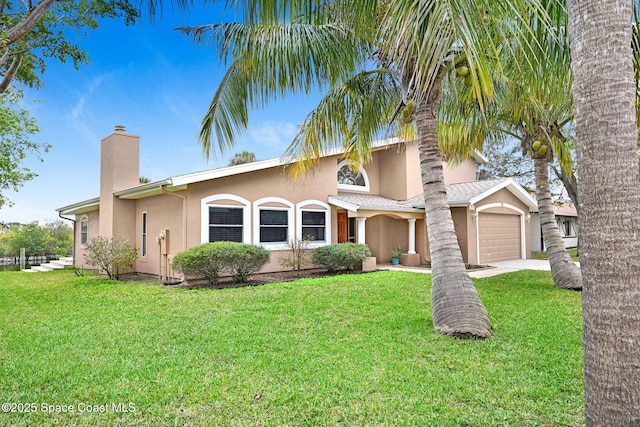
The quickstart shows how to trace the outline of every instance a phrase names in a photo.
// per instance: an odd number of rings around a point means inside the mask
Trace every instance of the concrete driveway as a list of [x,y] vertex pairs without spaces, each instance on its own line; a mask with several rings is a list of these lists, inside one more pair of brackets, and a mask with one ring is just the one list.
[[475,271],[470,271],[469,275],[474,278],[491,277],[500,274],[522,270],[543,270],[550,271],[550,265],[548,260],[532,259],[518,259],[514,260],[491,262],[489,264],[491,268]]
[[[537,270],[550,271],[549,260],[529,259],[517,259],[515,260],[501,261],[489,263],[490,268],[473,271],[469,271],[469,276],[475,278],[489,277],[505,273],[523,270]],[[417,268],[398,266],[400,267],[389,266],[389,270],[412,271],[430,274],[432,270],[425,268]],[[579,266],[579,262],[575,264]]]

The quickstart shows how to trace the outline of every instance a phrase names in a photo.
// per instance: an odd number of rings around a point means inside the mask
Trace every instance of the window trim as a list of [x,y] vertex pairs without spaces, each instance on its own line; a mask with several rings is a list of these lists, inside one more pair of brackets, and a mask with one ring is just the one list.
[[[298,203],[296,206],[296,237],[298,240],[302,239],[302,230],[303,226],[302,221],[302,213],[306,211],[313,212],[325,212],[325,241],[313,241],[308,244],[310,248],[325,246],[331,244],[332,236],[331,232],[332,216],[332,212],[331,208],[328,204],[318,200],[311,199]],[[309,208],[305,207],[310,205],[315,205],[320,206],[325,209]]]
[[[295,235],[294,220],[294,204],[284,199],[277,197],[265,197],[257,200],[253,203],[253,228],[254,244],[262,246],[266,249],[271,250],[281,250],[289,248],[288,242],[260,242],[260,210],[272,210],[287,211],[287,239],[289,240],[293,239]],[[285,205],[287,207],[261,206],[269,203],[277,203]]]
[[[201,199],[201,243],[209,243],[209,208],[213,207],[234,208],[243,209],[243,222],[242,243],[251,243],[251,209],[250,211],[251,202],[239,196],[231,194],[215,194]],[[211,203],[220,200],[231,200],[240,203],[240,205],[220,204]]]
[[147,211],[142,211],[141,214],[141,257],[146,259],[148,252],[148,218]]
[[363,177],[365,184],[364,186],[353,185],[347,184],[343,184],[339,182],[337,176],[340,170],[344,167],[349,166],[349,162],[343,159],[338,165],[336,170],[336,174],[337,188],[339,189],[355,191],[366,192],[370,192],[370,182],[367,174],[363,166],[358,173]]
[[[80,244],[87,245],[89,240],[88,237],[89,233],[88,224],[89,220],[87,215],[83,215],[80,219]],[[82,229],[83,227],[83,223],[87,224],[86,225],[86,231],[87,232],[83,233]],[[83,239],[83,234],[86,234],[85,235],[85,239]]]

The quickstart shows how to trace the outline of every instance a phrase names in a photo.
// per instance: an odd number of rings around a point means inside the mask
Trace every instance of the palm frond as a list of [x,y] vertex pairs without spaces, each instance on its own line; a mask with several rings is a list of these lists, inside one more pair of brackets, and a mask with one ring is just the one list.
[[179,29],[201,43],[211,43],[224,58],[231,57],[233,62],[216,93],[203,120],[199,137],[207,156],[213,153],[212,135],[217,137],[219,150],[224,153],[233,143],[237,134],[247,126],[248,109],[264,108],[268,101],[291,94],[309,93],[313,88],[321,88],[326,85],[330,87],[350,77],[358,65],[366,59],[370,46],[368,42],[354,36],[348,28],[338,24],[317,25],[292,23],[271,25],[238,23],[224,23],[197,27],[188,27]]
[[262,89],[262,98],[268,99],[275,94],[282,95],[290,91],[297,92],[307,92],[312,88],[325,83],[332,84],[354,72],[356,65],[365,60],[370,50],[369,42],[355,35],[351,27],[337,23],[314,24],[294,23],[256,24],[240,22],[232,22],[190,27],[182,27],[177,29],[192,38],[196,43],[210,45],[219,53],[221,60],[225,61],[230,57],[235,60],[243,59],[246,64],[245,68]]
[[[217,152],[224,153],[231,149],[236,135],[248,127],[248,101],[250,94],[247,90],[249,86],[243,65],[239,62],[234,62],[226,73],[217,89],[205,115],[202,120],[199,138],[206,158],[215,157]],[[218,144],[217,150],[212,145],[212,137],[214,133]]]
[[418,2],[397,1],[389,10],[382,27],[383,38],[396,61],[411,72],[415,95],[418,100],[424,99],[430,93],[441,77],[440,67],[449,63],[454,55],[465,54],[471,71],[471,77],[477,100],[482,108],[485,99],[493,95],[492,74],[498,71],[493,60],[508,50],[515,51],[510,44],[501,43],[506,40],[516,40],[516,45],[524,38],[517,35],[530,30],[524,17],[533,10],[543,18],[545,13],[536,0],[507,0],[499,2],[488,0],[453,0],[445,2],[432,0]]
[[394,109],[401,97],[396,74],[386,68],[356,73],[342,84],[331,89],[321,100],[318,105],[306,118],[294,140],[285,153],[285,158],[294,162],[290,168],[294,178],[308,171],[319,159],[323,151],[340,146],[345,150],[344,156],[356,170],[371,158],[371,142],[385,131],[392,133],[394,125],[389,122]]

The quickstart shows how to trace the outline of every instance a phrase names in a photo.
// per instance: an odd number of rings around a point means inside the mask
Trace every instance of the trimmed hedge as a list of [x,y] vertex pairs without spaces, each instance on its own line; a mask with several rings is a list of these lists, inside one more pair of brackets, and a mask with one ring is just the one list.
[[270,252],[260,246],[231,242],[214,242],[194,246],[176,254],[173,260],[173,269],[188,276],[207,279],[211,284],[217,284],[221,275],[226,273],[232,275],[235,282],[245,282],[248,277],[261,269],[270,259]]
[[365,244],[347,243],[338,243],[316,248],[313,252],[313,263],[319,268],[325,269],[330,272],[335,272],[339,270],[360,270],[362,266],[362,262],[371,255],[369,248]]

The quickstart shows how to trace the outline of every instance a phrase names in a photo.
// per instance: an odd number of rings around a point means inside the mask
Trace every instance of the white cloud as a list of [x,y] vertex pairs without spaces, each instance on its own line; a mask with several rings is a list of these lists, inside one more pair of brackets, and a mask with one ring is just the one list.
[[86,100],[86,96],[81,96],[76,103],[76,104],[71,107],[70,115],[72,120],[75,122],[80,118],[82,117]]
[[92,96],[100,87],[103,81],[109,77],[108,73],[96,76],[87,83],[84,92],[80,93],[75,104],[70,107],[69,117],[73,126],[91,138],[96,138],[96,136],[87,123],[89,122],[86,112],[86,108],[92,101]]
[[268,121],[266,122],[262,122],[258,127],[250,128],[248,131],[249,143],[254,144],[263,145],[272,148],[284,149],[289,146],[298,131],[298,126],[289,122],[276,122]]

